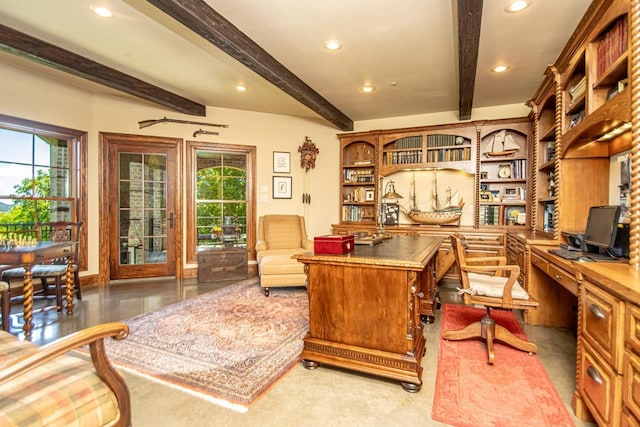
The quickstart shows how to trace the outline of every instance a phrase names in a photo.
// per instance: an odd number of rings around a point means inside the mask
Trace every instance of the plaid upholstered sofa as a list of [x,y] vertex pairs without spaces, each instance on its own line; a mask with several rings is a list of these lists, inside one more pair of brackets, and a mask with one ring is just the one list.
[[[75,426],[131,426],[130,398],[128,388],[123,379],[108,361],[104,347],[104,338],[124,339],[128,334],[128,326],[121,323],[108,323],[88,328],[60,339],[50,344],[40,347],[28,342],[22,341],[5,331],[0,331],[0,426]],[[92,360],[65,353],[88,344]]]
[[304,265],[291,256],[295,254],[313,252],[313,241],[307,238],[304,217],[296,215],[270,214],[260,217],[258,221],[258,235],[256,245],[256,254],[261,286],[265,295],[269,296],[271,287],[305,286],[306,282],[306,276],[304,272]]

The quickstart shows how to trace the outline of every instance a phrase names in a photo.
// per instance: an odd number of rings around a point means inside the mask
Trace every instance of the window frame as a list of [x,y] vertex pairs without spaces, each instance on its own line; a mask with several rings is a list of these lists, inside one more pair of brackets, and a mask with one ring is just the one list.
[[197,164],[196,158],[197,152],[205,151],[215,153],[242,154],[246,155],[246,232],[247,236],[246,243],[249,260],[255,260],[256,227],[255,210],[256,156],[257,151],[256,146],[187,141],[186,146],[187,205],[186,210],[187,219],[186,226],[186,263],[197,263],[198,252],[197,248],[196,217],[196,192],[197,186],[196,182]]
[[70,145],[69,149],[70,153],[69,178],[70,182],[69,197],[76,199],[75,208],[75,218],[84,224],[80,231],[78,250],[75,260],[80,271],[86,271],[88,267],[87,231],[88,209],[86,177],[87,173],[87,161],[88,139],[87,132],[83,131],[6,115],[0,113],[0,127],[7,130],[15,131],[68,140]]

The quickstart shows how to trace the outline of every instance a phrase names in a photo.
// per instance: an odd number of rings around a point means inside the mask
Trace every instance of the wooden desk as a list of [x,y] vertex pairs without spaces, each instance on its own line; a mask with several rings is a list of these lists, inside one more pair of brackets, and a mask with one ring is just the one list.
[[33,279],[31,269],[35,264],[39,264],[49,260],[65,257],[69,259],[67,266],[66,285],[66,293],[65,291],[67,314],[72,314],[74,309],[73,298],[73,272],[71,267],[77,242],[69,241],[64,242],[38,242],[36,246],[18,247],[6,249],[0,249],[0,264],[4,265],[21,266],[25,268],[23,292],[24,296],[23,303],[24,322],[23,329],[27,338],[31,336],[33,313]]
[[302,352],[303,364],[308,369],[316,368],[320,362],[401,381],[402,388],[411,392],[420,391],[422,370],[421,360],[426,350],[420,315],[432,316],[437,292],[434,281],[434,260],[442,238],[419,236],[395,236],[376,246],[357,246],[354,253],[345,255],[296,254],[297,260],[304,263],[308,281],[310,324]]
[[528,290],[540,303],[539,308],[528,313],[527,324],[575,329],[577,318],[577,297],[579,293],[578,279],[575,272],[574,261],[567,260],[548,252],[548,249],[556,248],[556,246],[542,246],[532,245],[531,250]]

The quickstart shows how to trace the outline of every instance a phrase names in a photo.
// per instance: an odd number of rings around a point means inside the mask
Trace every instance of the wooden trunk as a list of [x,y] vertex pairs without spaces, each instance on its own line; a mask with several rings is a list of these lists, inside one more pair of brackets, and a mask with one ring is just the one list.
[[247,250],[244,248],[217,248],[198,252],[198,282],[215,282],[229,280],[240,280],[248,278]]

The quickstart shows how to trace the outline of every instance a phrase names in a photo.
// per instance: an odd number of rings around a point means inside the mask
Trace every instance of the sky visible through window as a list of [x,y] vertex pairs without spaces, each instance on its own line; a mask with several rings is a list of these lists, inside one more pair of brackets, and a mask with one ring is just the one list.
[[[2,129],[0,129],[0,197],[12,194],[15,194],[15,186],[20,184],[24,179],[31,177],[31,166],[24,165],[31,165],[33,160],[38,164],[42,166],[49,166],[50,162],[50,153],[48,144],[36,137],[35,146],[35,158],[33,154],[34,143],[32,134]],[[21,163],[22,165],[14,164]]]

